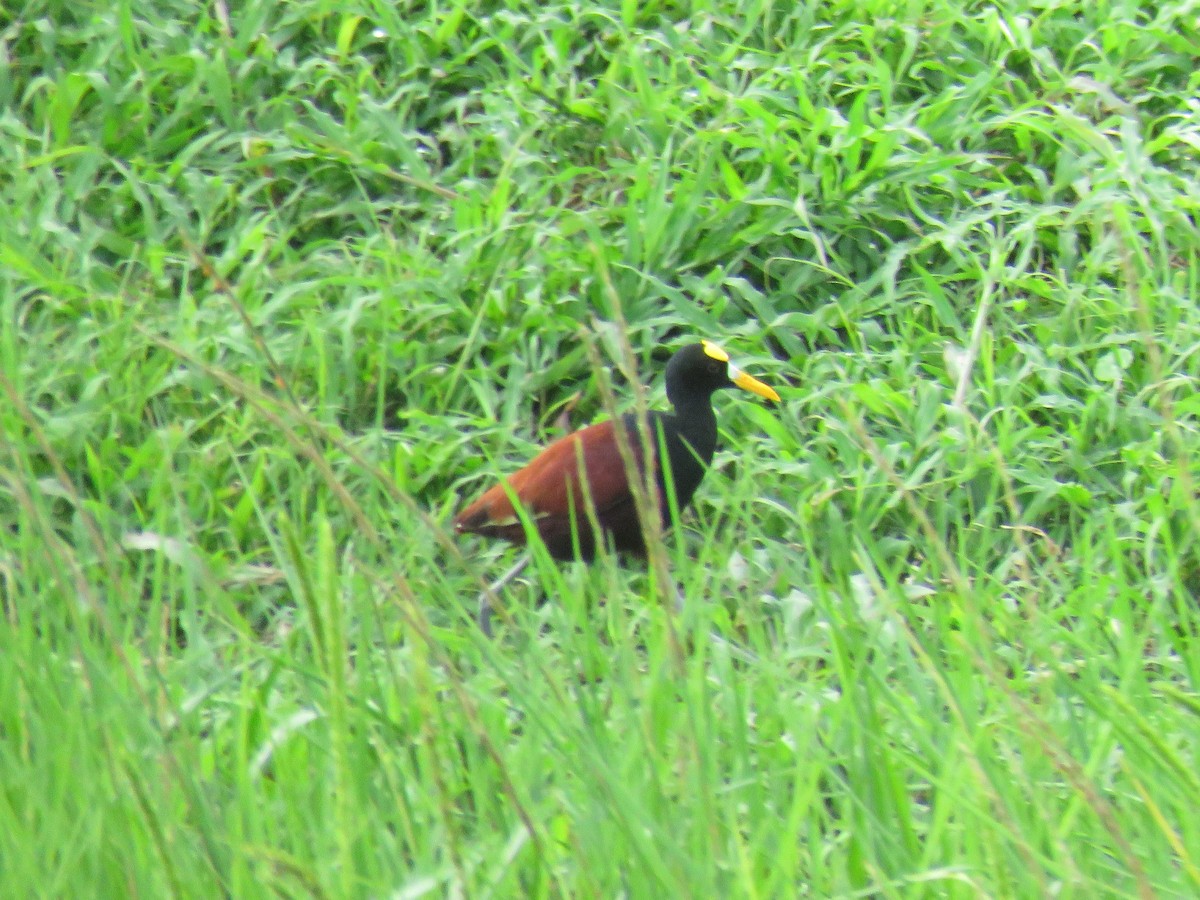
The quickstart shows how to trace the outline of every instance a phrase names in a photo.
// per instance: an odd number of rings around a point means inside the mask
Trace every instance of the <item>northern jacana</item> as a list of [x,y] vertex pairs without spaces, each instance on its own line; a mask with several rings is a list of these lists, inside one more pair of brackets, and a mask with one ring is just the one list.
[[[549,445],[524,468],[493,487],[459,513],[454,520],[455,530],[504,539],[523,546],[528,535],[512,504],[515,496],[552,557],[562,560],[593,560],[598,542],[586,506],[590,501],[605,541],[616,551],[644,557],[645,541],[612,420],[581,429]],[[720,347],[708,341],[681,347],[667,363],[665,377],[667,397],[675,412],[651,412],[648,417],[654,447],[652,463],[664,528],[669,526],[668,492],[658,448],[665,448],[675,501],[681,511],[690,501],[714,455],[717,439],[717,425],[711,399],[715,391],[736,386],[778,403],[780,397],[773,389],[738,369]],[[635,415],[627,414],[621,418],[628,442],[644,478],[645,461]],[[490,635],[490,606],[484,593],[480,600],[479,625]],[[490,589],[496,590],[524,567],[525,558]]]

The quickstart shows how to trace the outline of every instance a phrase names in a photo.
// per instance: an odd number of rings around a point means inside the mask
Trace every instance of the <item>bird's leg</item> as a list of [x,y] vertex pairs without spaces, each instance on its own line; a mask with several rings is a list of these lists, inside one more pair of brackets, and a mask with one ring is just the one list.
[[527,567],[532,558],[528,553],[523,556],[508,570],[479,595],[477,621],[483,634],[489,638],[493,637],[492,621],[493,609],[489,597],[495,594],[516,577]]

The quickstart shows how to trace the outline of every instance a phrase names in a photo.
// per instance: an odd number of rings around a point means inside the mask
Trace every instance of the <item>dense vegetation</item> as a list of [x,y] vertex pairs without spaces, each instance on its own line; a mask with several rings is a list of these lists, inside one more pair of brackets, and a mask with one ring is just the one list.
[[[0,12],[0,528],[0,893],[4,896],[794,896],[1109,897],[1200,895],[1200,653],[1197,649],[1200,296],[1200,28],[1193,3],[544,2],[26,2]],[[723,448],[667,556],[690,601],[679,616],[644,569],[539,565],[504,597],[514,622],[490,643],[470,623],[475,594],[513,552],[445,533],[450,512],[557,434],[629,404],[635,381],[661,406],[660,366],[676,345],[711,337],[785,397],[775,410],[748,397],[718,396]]]

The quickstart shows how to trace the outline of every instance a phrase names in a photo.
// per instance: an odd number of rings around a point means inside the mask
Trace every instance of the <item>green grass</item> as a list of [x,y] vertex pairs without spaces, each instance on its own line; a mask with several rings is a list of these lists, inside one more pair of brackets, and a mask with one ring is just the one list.
[[[91,4],[28,0],[0,17],[0,678],[0,896],[1192,897],[1200,893],[1200,546],[1200,400],[1200,118],[1195,5],[710,2],[648,4],[296,2]],[[676,345],[709,336],[785,397],[775,410],[747,397],[718,397],[723,448],[666,557],[690,601],[680,616],[637,568],[539,565],[501,597],[515,622],[490,643],[470,623],[476,592],[513,554],[445,532],[450,513],[557,434],[563,409],[576,427],[605,415],[602,373],[626,406],[636,377],[661,405],[660,366]]]

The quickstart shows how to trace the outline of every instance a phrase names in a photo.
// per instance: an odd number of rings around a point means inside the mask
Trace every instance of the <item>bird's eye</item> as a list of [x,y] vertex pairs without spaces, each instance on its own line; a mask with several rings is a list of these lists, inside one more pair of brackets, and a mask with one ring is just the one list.
[[708,366],[709,373],[715,374],[719,373],[720,369],[720,365],[715,362],[710,362]]

